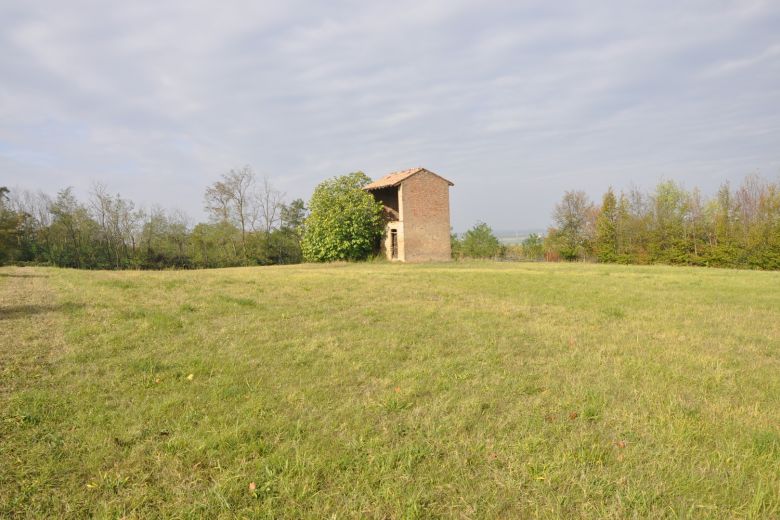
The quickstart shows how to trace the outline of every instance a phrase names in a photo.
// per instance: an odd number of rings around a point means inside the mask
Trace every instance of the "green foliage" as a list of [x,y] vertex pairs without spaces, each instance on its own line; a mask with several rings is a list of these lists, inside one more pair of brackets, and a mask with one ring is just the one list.
[[19,216],[9,206],[9,200],[8,196],[9,190],[5,187],[0,186],[0,265],[15,258],[18,247],[18,242],[17,238],[18,234]]
[[372,181],[361,171],[325,180],[317,186],[309,204],[310,213],[305,222],[305,228],[301,245],[304,258],[310,262],[326,262],[340,260],[365,260],[374,250],[383,233],[382,205],[369,193],[361,189]]
[[479,222],[464,234],[460,248],[464,256],[472,258],[495,258],[502,255],[502,247],[500,242],[491,229],[485,222]]
[[460,259],[463,255],[462,246],[462,242],[458,236],[457,233],[451,232],[450,236],[451,244],[451,255],[453,259]]
[[250,264],[296,263],[301,261],[300,243],[306,211],[302,199],[294,200],[288,206],[282,202],[281,193],[274,190],[266,180],[258,186],[250,167],[232,170],[206,190],[206,202],[211,222],[191,226],[186,215],[156,207],[146,210],[136,209],[132,201],[110,193],[100,184],[95,185],[86,204],[78,200],[71,188],[61,190],[53,200],[42,193],[9,194],[8,190],[0,187],[0,264],[18,262],[95,269],[121,269],[130,268],[151,269],[236,266]]
[[280,215],[282,228],[293,232],[302,236],[303,228],[307,214],[307,209],[303,200],[301,199],[295,199],[290,204],[282,206]]
[[283,228],[274,230],[270,233],[264,236],[264,252],[266,261],[257,263],[272,264],[294,264],[299,263],[303,260],[301,248],[301,237],[292,229],[283,227]]
[[307,209],[302,199],[295,199],[288,205],[283,205],[281,211],[281,228],[270,233],[268,243],[269,256],[274,264],[289,264],[298,263],[303,260],[301,244],[304,231],[304,226],[307,215]]
[[231,266],[240,265],[241,261],[238,248],[241,240],[240,230],[228,221],[223,221],[211,224],[200,223],[194,227],[190,235],[190,249],[195,265],[206,267]]
[[611,187],[604,196],[599,214],[596,223],[595,251],[598,259],[602,262],[609,263],[616,262],[618,258],[618,242],[617,238],[618,218],[618,213],[617,200]]
[[52,218],[51,230],[52,242],[50,252],[52,260],[58,265],[78,268],[95,267],[95,251],[96,241],[92,239],[97,235],[98,225],[90,216],[86,207],[77,200],[70,187],[60,191],[50,207]]
[[593,205],[583,191],[567,191],[560,202],[556,206],[553,216],[556,227],[550,230],[548,234],[550,241],[554,244],[561,256],[566,260],[574,260],[582,258],[589,254],[592,246],[593,224]]
[[523,256],[529,260],[540,260],[544,259],[544,239],[539,234],[533,233],[526,238],[521,242]]
[[[597,259],[602,262],[634,263],[638,264],[657,263],[764,269],[780,269],[780,184],[768,182],[758,176],[748,176],[738,189],[734,190],[727,184],[723,185],[713,199],[705,200],[697,189],[689,191],[673,181],[662,181],[649,195],[635,190],[617,197],[610,188],[604,196],[601,207],[595,211],[595,236],[591,244]],[[567,259],[587,257],[590,215],[593,211],[577,201],[568,191],[555,213],[557,227],[550,230],[546,244],[551,252]]]
[[672,181],[667,181],[659,184],[651,198],[652,224],[650,239],[650,253],[652,258],[663,263],[686,263],[686,250],[685,221],[689,208],[689,195],[678,185]]

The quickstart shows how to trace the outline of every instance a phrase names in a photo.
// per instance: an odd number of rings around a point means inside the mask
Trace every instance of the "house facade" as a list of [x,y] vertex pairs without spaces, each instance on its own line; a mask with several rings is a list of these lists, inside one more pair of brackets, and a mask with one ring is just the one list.
[[381,244],[382,251],[389,260],[407,262],[446,261],[451,260],[449,193],[449,188],[455,184],[424,168],[414,168],[387,175],[367,185],[363,188],[372,194],[376,200],[383,204],[386,222],[386,232]]

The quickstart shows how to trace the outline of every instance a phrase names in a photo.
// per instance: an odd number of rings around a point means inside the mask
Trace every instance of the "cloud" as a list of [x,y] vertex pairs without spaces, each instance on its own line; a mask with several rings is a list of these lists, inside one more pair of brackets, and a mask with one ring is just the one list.
[[718,183],[759,169],[770,176],[780,171],[777,149],[780,123],[780,7],[772,1],[692,2],[474,2],[437,0],[393,3],[214,2],[32,2],[0,7],[0,183],[52,191],[71,184],[84,194],[94,179],[142,203],[181,207],[199,218],[203,188],[225,170],[248,162],[292,197],[307,198],[317,181],[359,168],[374,176],[420,164],[454,180],[452,218],[457,229],[482,219],[500,228],[543,227],[563,189],[586,188],[594,197],[609,186],[650,185],[663,176],[713,190]]

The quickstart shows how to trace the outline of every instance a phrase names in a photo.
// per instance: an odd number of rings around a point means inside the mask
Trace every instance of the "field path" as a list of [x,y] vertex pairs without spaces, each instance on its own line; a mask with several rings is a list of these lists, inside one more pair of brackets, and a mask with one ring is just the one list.
[[33,387],[50,373],[52,361],[62,353],[65,345],[63,338],[60,310],[56,297],[48,282],[49,275],[42,269],[33,270],[29,269],[12,267],[0,269],[0,394],[4,403],[12,393],[23,387]]

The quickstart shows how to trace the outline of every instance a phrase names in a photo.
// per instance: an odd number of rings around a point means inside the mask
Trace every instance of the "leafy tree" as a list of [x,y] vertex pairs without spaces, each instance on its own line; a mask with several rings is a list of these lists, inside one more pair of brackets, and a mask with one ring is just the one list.
[[21,215],[22,221],[18,229],[18,239],[20,246],[18,259],[27,262],[53,263],[51,252],[52,220],[51,207],[53,202],[49,196],[41,192],[33,193],[26,191],[21,191],[13,198],[11,202],[17,214]]
[[302,199],[295,199],[289,204],[282,204],[280,208],[280,228],[265,234],[265,248],[268,261],[275,264],[287,264],[298,263],[302,261],[301,241],[303,236],[304,225],[307,210]]
[[284,228],[276,229],[267,235],[266,242],[266,248],[267,262],[274,264],[293,264],[302,262],[302,255],[299,236],[291,230]]
[[317,186],[309,203],[310,213],[305,222],[305,228],[301,245],[304,258],[308,261],[321,262],[340,260],[365,260],[373,251],[383,232],[382,205],[369,193],[361,189],[372,181],[362,172],[356,172],[324,181]]
[[0,264],[14,260],[17,253],[18,246],[17,233],[17,227],[19,223],[19,216],[11,209],[9,204],[10,200],[8,196],[9,190],[5,187],[0,186]]
[[88,268],[98,267],[96,263],[94,254],[99,233],[99,226],[91,217],[86,207],[77,200],[70,187],[59,192],[49,209],[52,215],[52,222],[50,227],[52,260],[57,265],[69,267]]
[[194,265],[198,267],[225,267],[241,265],[242,261],[239,257],[236,244],[240,242],[240,230],[227,221],[215,223],[199,223],[193,229],[190,235],[190,243],[189,250]]
[[461,258],[463,255],[462,246],[462,242],[459,237],[457,233],[451,232],[450,236],[451,242],[451,254],[452,258],[457,259]]
[[189,236],[187,217],[179,212],[169,213],[159,207],[154,207],[145,217],[140,238],[140,251],[139,266],[145,269],[159,269],[168,267],[185,268],[191,268],[193,263],[188,250]]
[[688,254],[685,238],[685,223],[688,212],[688,194],[678,185],[672,181],[666,181],[659,184],[651,198],[652,210],[652,220],[649,247],[652,261],[667,263],[686,263],[688,259]]
[[525,258],[531,260],[542,260],[544,257],[544,239],[538,234],[532,233],[522,241],[522,253]]
[[553,216],[557,227],[551,230],[548,235],[552,242],[556,245],[561,256],[567,260],[573,260],[584,257],[590,252],[592,236],[593,205],[584,191],[566,191],[561,201],[556,205]]
[[463,236],[461,248],[464,255],[473,258],[494,258],[500,256],[502,251],[502,245],[489,226],[483,222],[479,222],[469,230]]
[[597,257],[599,261],[609,263],[618,261],[618,237],[617,233],[618,223],[618,212],[617,201],[611,186],[603,198],[602,205],[599,212],[596,223],[596,234],[594,246]]
[[301,199],[295,199],[289,204],[282,205],[280,213],[281,224],[281,228],[289,230],[296,233],[302,234],[303,227],[306,217],[307,210],[304,201]]

